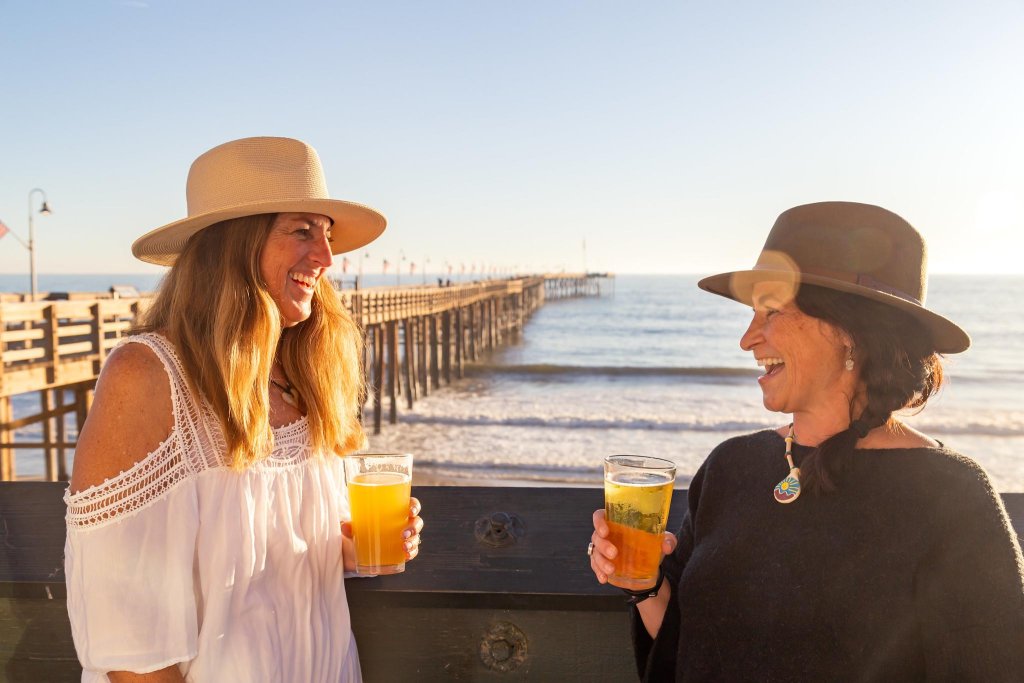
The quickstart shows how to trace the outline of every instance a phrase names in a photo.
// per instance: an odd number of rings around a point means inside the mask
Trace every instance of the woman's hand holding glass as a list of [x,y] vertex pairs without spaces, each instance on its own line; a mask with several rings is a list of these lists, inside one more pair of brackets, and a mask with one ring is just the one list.
[[[598,581],[603,584],[607,583],[609,577],[614,571],[614,560],[618,555],[619,549],[608,539],[610,532],[605,516],[604,508],[596,510],[593,514],[593,521],[594,531],[591,537],[593,548],[590,554],[591,567]],[[677,542],[675,535],[665,531],[661,549],[662,558],[674,552]]]
[[[600,583],[605,584],[615,570],[614,562],[620,551],[609,539],[610,531],[603,509],[598,509],[593,514],[594,531],[591,537],[592,547],[589,551],[592,570]],[[639,602],[636,606],[642,621],[651,638],[656,638],[662,624],[667,607],[672,596],[672,588],[668,582],[663,582],[657,596]],[[678,541],[673,533],[664,532],[661,548],[661,559],[674,552]]]
[[[402,543],[405,550],[405,560],[412,560],[418,555],[420,547],[421,533],[424,523],[419,514],[421,510],[421,504],[417,498],[411,496],[409,511],[408,522],[402,531]],[[351,522],[344,522],[341,528],[343,536],[343,564],[345,571],[352,572],[356,571],[357,562],[352,524]]]
[[423,520],[419,516],[420,504],[417,498],[413,497],[410,500],[409,524],[403,529],[404,546],[406,550],[406,560],[413,560],[418,554],[420,546],[420,533],[423,527]]

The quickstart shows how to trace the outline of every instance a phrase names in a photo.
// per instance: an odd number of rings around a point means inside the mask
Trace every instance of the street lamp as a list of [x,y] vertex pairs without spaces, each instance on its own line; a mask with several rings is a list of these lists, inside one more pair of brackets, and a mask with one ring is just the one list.
[[35,193],[41,193],[43,201],[38,213],[42,215],[48,215],[52,213],[51,209],[49,208],[45,191],[39,188],[34,188],[29,192],[28,201],[29,239],[27,246],[30,256],[31,301],[35,301],[37,296],[37,279],[35,263],[34,216],[32,198]]

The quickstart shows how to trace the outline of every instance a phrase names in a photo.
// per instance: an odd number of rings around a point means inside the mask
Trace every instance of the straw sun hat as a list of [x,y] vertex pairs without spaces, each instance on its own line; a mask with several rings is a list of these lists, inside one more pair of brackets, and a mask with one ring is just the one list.
[[773,281],[790,284],[793,297],[802,283],[855,294],[899,309],[911,315],[931,333],[936,351],[942,353],[959,353],[970,347],[970,339],[966,332],[949,320],[925,308],[927,257],[925,242],[920,234],[903,218],[878,206],[848,202],[822,202],[792,208],[780,214],[753,269],[719,274],[702,279],[697,286],[707,291],[750,305],[753,286],[758,282]]
[[325,215],[333,220],[332,253],[336,254],[356,249],[374,240],[385,230],[386,220],[380,212],[360,204],[330,198],[318,155],[312,147],[299,140],[274,137],[252,137],[221,144],[199,156],[190,167],[186,188],[188,216],[147,233],[133,242],[132,251],[138,259],[160,265],[172,265],[192,234],[219,222],[250,215],[283,212],[305,212]]

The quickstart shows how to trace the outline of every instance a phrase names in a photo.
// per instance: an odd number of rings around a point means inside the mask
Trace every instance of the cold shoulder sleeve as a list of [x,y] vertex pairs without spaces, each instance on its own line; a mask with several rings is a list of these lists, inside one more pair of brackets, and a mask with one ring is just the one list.
[[152,452],[129,469],[103,483],[64,497],[67,505],[65,559],[68,610],[75,646],[82,665],[87,672],[127,671],[146,674],[195,657],[197,653],[198,623],[194,570],[199,515],[195,480],[196,468],[189,455],[194,438],[180,414],[183,409],[181,390],[164,354],[159,354],[170,376],[176,423],[169,437]]
[[972,461],[962,458],[948,487],[943,506],[943,531],[917,570],[915,596],[918,606],[918,626],[921,633],[928,680],[1024,681],[1024,561],[1018,541],[998,494],[994,491],[984,471]]
[[[121,670],[144,673],[194,658],[197,652],[198,625],[193,570],[198,514],[195,489],[191,482],[184,482],[143,508],[93,524],[69,522],[65,553],[68,610],[75,646],[84,669],[103,672]],[[80,509],[86,502],[73,495],[69,501],[69,512]],[[81,498],[89,497],[90,491],[84,491]]]

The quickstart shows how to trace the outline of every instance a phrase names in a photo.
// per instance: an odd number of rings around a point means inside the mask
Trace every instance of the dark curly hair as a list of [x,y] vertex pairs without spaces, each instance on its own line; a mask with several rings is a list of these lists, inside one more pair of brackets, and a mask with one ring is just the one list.
[[942,365],[929,332],[911,316],[897,308],[857,295],[805,284],[799,289],[795,301],[798,308],[807,315],[825,321],[847,333],[853,342],[853,357],[866,390],[867,403],[860,415],[854,415],[851,405],[851,426],[821,443],[801,464],[802,479],[809,490],[817,492],[831,491],[841,484],[844,456],[854,448],[857,440],[866,436],[869,431],[888,422],[895,411],[906,408],[922,408],[943,383]]

